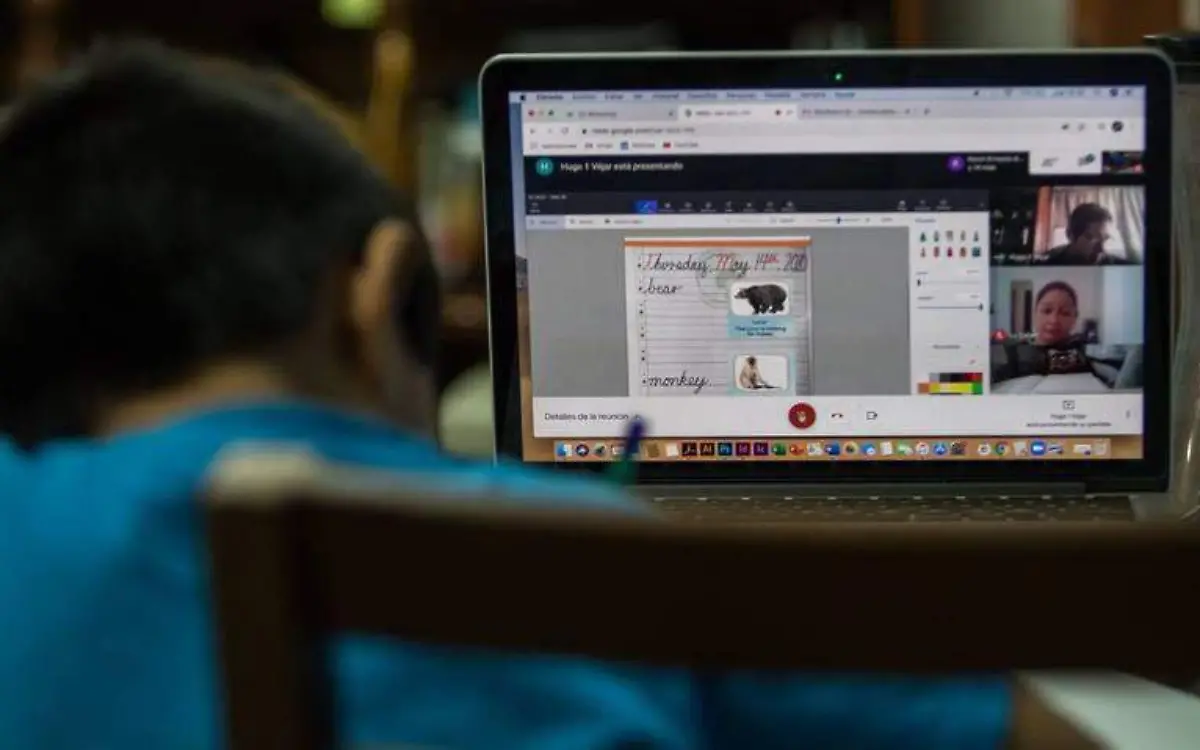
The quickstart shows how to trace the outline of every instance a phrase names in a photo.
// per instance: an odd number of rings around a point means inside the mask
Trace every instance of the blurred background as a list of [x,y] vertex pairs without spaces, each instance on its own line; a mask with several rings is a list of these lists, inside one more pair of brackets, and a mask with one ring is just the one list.
[[2,93],[8,97],[100,36],[145,35],[194,51],[277,68],[326,98],[363,132],[381,166],[417,198],[427,230],[435,244],[449,294],[445,312],[447,358],[444,383],[479,369],[487,357],[480,188],[480,143],[475,85],[478,68],[491,55],[502,52],[772,49],[862,49],[886,47],[1046,47],[1138,44],[1143,34],[1196,26],[1200,21],[1200,0],[743,0],[703,4],[690,0],[607,0],[599,4],[565,0],[208,0],[188,5],[137,0],[0,0],[0,54],[5,72]]

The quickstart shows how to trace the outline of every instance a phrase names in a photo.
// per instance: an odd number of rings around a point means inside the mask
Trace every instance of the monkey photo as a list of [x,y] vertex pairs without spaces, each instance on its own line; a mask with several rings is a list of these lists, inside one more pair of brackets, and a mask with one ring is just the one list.
[[744,390],[754,390],[775,389],[776,387],[767,383],[763,378],[758,365],[757,357],[753,356],[747,356],[744,361],[738,375],[738,386]]
[[788,297],[788,291],[784,286],[774,283],[766,283],[747,286],[740,289],[734,294],[734,300],[743,300],[751,307],[753,315],[778,314],[784,312]]

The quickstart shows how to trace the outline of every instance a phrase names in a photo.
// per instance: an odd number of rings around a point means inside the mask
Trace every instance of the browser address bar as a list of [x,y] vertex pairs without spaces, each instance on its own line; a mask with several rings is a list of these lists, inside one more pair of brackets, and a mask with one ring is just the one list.
[[[901,120],[863,119],[842,120],[826,119],[800,120],[792,119],[786,122],[734,122],[716,121],[675,128],[679,136],[705,136],[776,137],[784,135],[822,135],[831,134],[847,136],[888,135],[894,136],[940,134],[1026,133],[1035,134],[1056,134],[1062,131],[1060,120],[1044,118],[973,119],[957,118],[931,119],[908,119]],[[1101,133],[1100,125],[1108,126],[1107,121],[1084,122],[1082,131],[1072,127],[1067,132],[1085,134]],[[651,128],[641,128],[638,134],[650,132]],[[618,127],[611,128],[613,132],[626,132]]]
[[692,122],[636,123],[621,122],[597,126],[530,129],[527,135],[574,135],[582,139],[608,137],[620,138],[659,137],[778,137],[784,135],[834,134],[839,135],[906,135],[957,134],[975,135],[989,133],[1067,134],[1073,136],[1136,134],[1141,132],[1144,121],[1140,118],[1121,119],[1119,129],[1114,129],[1111,119],[1095,119],[1064,122],[1057,118],[932,118],[887,120],[883,119],[805,119],[742,121],[715,118],[697,122],[694,114]]

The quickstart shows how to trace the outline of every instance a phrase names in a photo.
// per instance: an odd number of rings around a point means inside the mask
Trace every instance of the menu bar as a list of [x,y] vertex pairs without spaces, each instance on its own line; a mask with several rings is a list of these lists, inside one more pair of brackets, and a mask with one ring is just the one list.
[[915,100],[1038,101],[1103,100],[1113,101],[1145,99],[1145,86],[1093,86],[1089,87],[979,87],[865,88],[753,89],[711,90],[569,91],[548,91],[514,92],[509,96],[512,102],[703,102],[728,101],[810,101],[825,102]]
[[[756,214],[701,214],[608,215],[594,214],[526,216],[525,228],[532,231],[561,230],[575,231],[752,229],[869,228],[905,227],[933,222],[933,217],[951,214],[927,213],[911,211],[902,213],[894,212],[867,213],[861,212],[834,213]],[[981,211],[974,215],[987,217],[985,213]]]
[[628,214],[645,215],[700,214],[772,214],[848,212],[885,212],[984,211],[989,209],[989,194],[984,190],[931,191],[833,191],[740,191],[712,191],[645,193],[620,192],[606,193],[529,193],[526,199],[526,214],[530,216],[595,214],[606,215]]

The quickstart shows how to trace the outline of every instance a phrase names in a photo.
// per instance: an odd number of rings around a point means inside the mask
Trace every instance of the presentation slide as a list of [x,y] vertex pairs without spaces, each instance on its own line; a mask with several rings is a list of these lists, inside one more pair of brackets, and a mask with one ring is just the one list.
[[629,393],[644,396],[730,395],[752,397],[762,395],[806,395],[812,393],[811,237],[659,237],[625,238],[629,357]]
[[898,396],[911,394],[911,353],[909,283],[910,228],[899,223],[887,226],[794,227],[749,231],[733,229],[528,231],[528,307],[530,322],[530,388],[534,398],[626,398],[692,396],[757,401],[813,396]]

